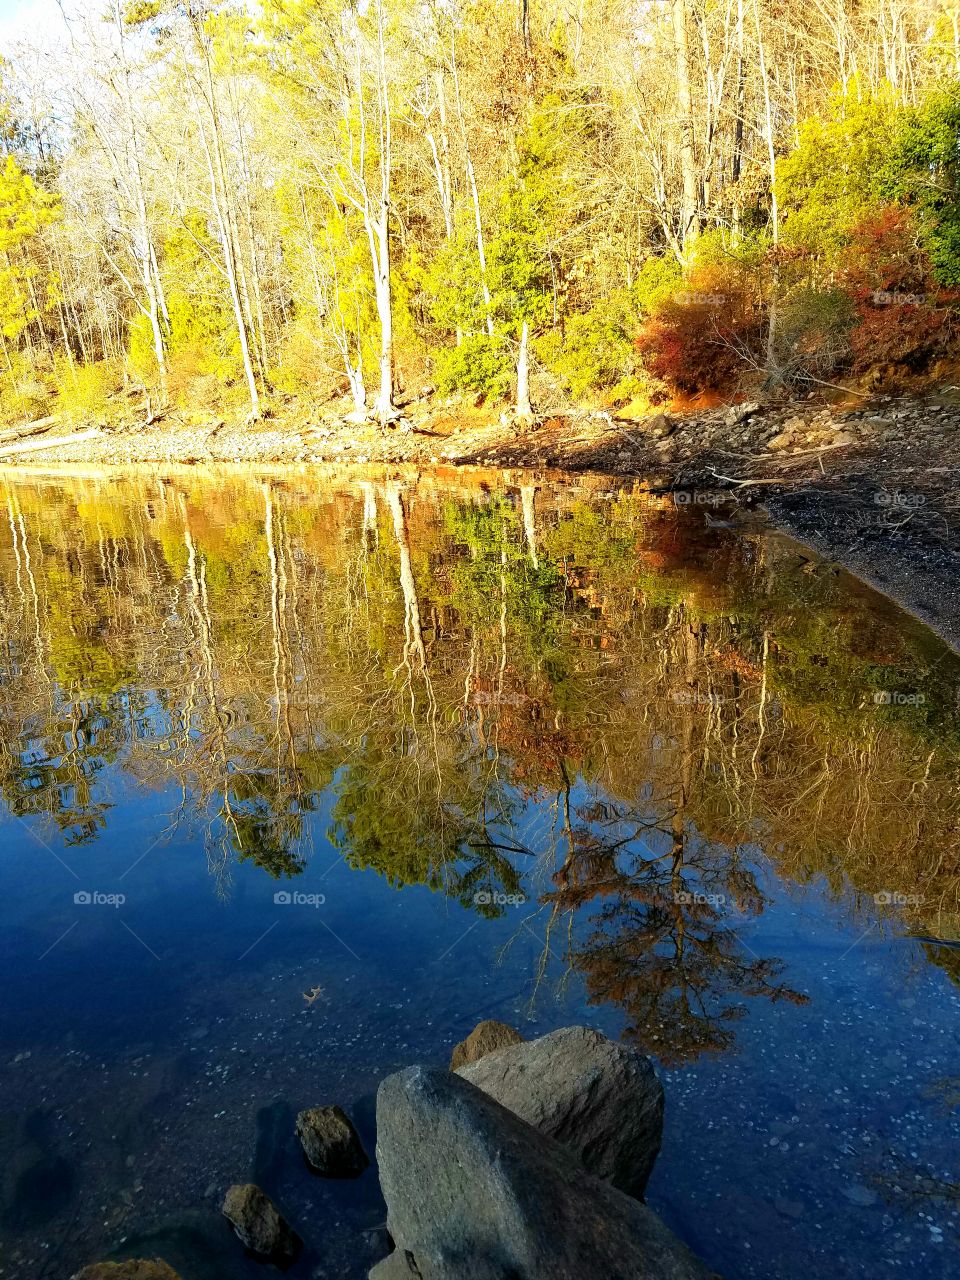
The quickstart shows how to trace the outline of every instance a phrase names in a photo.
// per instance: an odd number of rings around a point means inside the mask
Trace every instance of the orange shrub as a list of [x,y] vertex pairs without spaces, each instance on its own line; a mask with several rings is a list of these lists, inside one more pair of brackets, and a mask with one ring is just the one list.
[[660,303],[642,327],[635,343],[648,371],[674,391],[691,394],[707,391],[726,392],[732,390],[760,347],[763,324],[762,313],[740,272],[720,265],[694,268],[678,291]]
[[852,230],[847,262],[841,278],[856,307],[857,321],[850,335],[853,372],[862,373],[879,366],[896,366],[908,373],[921,373],[956,347],[960,336],[960,312],[957,308],[958,292],[941,289],[936,283],[931,262],[921,245],[912,212],[891,204],[865,214]]

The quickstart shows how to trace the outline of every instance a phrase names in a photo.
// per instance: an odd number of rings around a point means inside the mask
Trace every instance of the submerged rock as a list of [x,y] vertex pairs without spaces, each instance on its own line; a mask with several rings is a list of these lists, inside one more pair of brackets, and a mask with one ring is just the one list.
[[858,1184],[852,1184],[841,1189],[842,1195],[852,1204],[858,1207],[871,1207],[877,1203],[878,1199],[877,1193],[868,1187]]
[[494,1020],[484,1020],[479,1023],[466,1039],[456,1045],[452,1053],[450,1069],[456,1070],[466,1065],[477,1061],[486,1055],[508,1046],[523,1043],[523,1038],[517,1030],[507,1024]]
[[379,1262],[388,1256],[394,1248],[394,1243],[386,1224],[369,1228],[364,1232],[362,1237],[365,1255],[371,1262]]
[[628,1194],[641,1199],[662,1143],[664,1092],[650,1061],[638,1052],[614,1042],[588,1027],[569,1027],[530,1042],[508,1047],[459,1070],[461,1075],[520,1118],[574,1152],[589,1171]]
[[268,1196],[255,1184],[237,1184],[228,1189],[221,1210],[231,1223],[241,1242],[256,1255],[282,1262],[291,1262],[303,1248],[300,1238],[284,1219]]
[[180,1280],[179,1275],[162,1260],[131,1259],[123,1262],[101,1262],[86,1267],[74,1276],[73,1280]]
[[542,1135],[457,1074],[413,1066],[384,1080],[378,1093],[378,1159],[381,1183],[388,1208],[388,1227],[398,1248],[369,1273],[372,1280],[505,1280],[589,1280],[706,1280],[712,1274],[664,1225],[652,1211],[586,1172],[578,1158],[557,1142]]
[[300,1112],[296,1120],[296,1131],[309,1164],[315,1171],[328,1177],[352,1178],[362,1173],[369,1166],[369,1160],[357,1132],[350,1119],[338,1105],[308,1109]]

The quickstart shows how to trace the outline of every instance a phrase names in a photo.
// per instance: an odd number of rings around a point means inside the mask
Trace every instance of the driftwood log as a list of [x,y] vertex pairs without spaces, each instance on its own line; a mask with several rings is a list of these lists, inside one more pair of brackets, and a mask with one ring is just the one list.
[[93,428],[72,434],[21,442],[0,447],[0,458],[5,458],[55,447],[61,445],[68,445],[99,437],[102,433],[101,428]]
[[22,425],[18,427],[0,432],[0,445],[10,442],[15,442],[47,431],[57,419],[56,415],[51,415]]

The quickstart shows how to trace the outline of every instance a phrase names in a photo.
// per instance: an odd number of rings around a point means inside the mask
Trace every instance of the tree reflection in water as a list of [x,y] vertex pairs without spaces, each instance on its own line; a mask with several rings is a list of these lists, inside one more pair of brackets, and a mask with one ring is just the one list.
[[[291,474],[206,478],[184,471],[165,476],[2,481],[7,518],[0,550],[0,789],[10,813],[56,826],[67,844],[95,841],[108,825],[118,780],[178,796],[169,831],[202,828],[215,882],[226,895],[236,860],[252,861],[274,877],[297,876],[324,838],[356,869],[372,869],[397,886],[426,885],[493,919],[519,894],[593,1001],[622,1008],[631,1038],[669,1063],[730,1047],[747,998],[799,1001],[776,958],[754,954],[743,926],[765,909],[759,866],[799,883],[823,876],[850,911],[874,918],[878,892],[905,904],[882,918],[931,939],[956,939],[960,887],[958,658],[833,573],[803,571],[810,564],[765,533],[706,528],[697,509],[681,511],[639,489],[610,495],[597,479],[552,486],[361,475],[320,480]],[[928,958],[956,975],[955,950],[931,944]]]

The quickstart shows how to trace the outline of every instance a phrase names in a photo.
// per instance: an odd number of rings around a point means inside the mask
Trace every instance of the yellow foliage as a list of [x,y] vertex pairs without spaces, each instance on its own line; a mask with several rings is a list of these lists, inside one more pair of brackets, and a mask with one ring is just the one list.
[[118,373],[112,362],[104,361],[82,366],[70,363],[63,357],[58,357],[55,363],[55,376],[58,389],[58,409],[65,420],[77,426],[88,426],[100,424],[107,416],[109,396],[118,386]]

